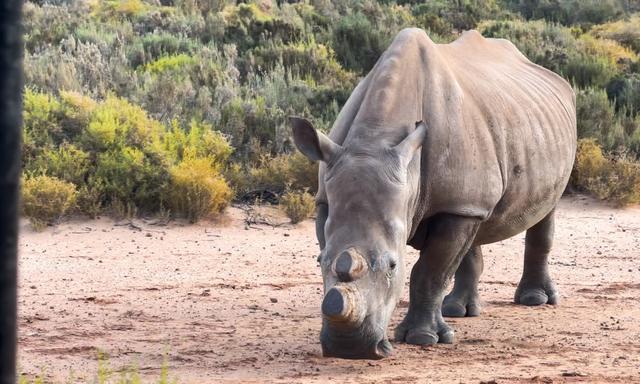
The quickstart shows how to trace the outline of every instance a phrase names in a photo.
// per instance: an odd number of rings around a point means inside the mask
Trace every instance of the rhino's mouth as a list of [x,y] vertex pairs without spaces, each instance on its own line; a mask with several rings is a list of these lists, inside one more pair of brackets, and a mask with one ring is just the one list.
[[[348,359],[381,359],[389,356],[392,351],[392,346],[386,336],[385,327],[375,321],[372,317],[361,314],[362,317],[357,318],[357,322],[353,322],[353,315],[340,319],[330,318],[325,314],[323,314],[324,319],[320,337],[324,357],[336,357]],[[332,296],[327,300],[341,300]],[[325,303],[323,303],[323,312],[326,308]]]
[[334,357],[348,359],[367,359],[378,360],[389,356],[392,352],[392,345],[386,337],[378,338],[373,339],[373,342],[363,342],[362,339],[344,338],[337,339],[333,338],[326,332],[322,332],[321,337],[321,344],[324,357]]

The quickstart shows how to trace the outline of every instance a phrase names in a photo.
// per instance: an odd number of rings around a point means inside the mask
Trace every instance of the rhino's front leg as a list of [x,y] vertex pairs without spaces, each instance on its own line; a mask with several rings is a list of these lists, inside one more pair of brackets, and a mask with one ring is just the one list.
[[481,308],[478,292],[478,282],[483,269],[483,257],[480,246],[474,246],[467,252],[455,273],[455,280],[453,289],[445,298],[443,302],[442,313],[444,317],[470,317],[479,315]]
[[411,344],[418,344],[453,343],[454,332],[443,320],[441,310],[444,293],[447,284],[460,263],[462,258],[469,249],[477,232],[480,223],[479,219],[450,215],[438,215],[429,223],[427,239],[419,257],[411,272],[409,309],[405,318],[395,331],[395,337],[397,341],[404,341]]

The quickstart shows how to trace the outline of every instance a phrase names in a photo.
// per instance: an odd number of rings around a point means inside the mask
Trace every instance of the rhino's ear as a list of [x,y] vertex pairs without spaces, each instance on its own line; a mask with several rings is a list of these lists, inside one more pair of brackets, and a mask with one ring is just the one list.
[[303,118],[292,116],[290,120],[293,132],[293,136],[296,147],[307,157],[314,161],[319,161],[330,162],[340,151],[341,147],[322,133],[316,130],[309,121]]
[[395,146],[395,149],[402,159],[404,164],[407,165],[411,160],[416,152],[423,144],[425,140],[427,133],[427,129],[426,125],[423,121],[419,121],[415,123],[415,130],[408,135],[404,140]]

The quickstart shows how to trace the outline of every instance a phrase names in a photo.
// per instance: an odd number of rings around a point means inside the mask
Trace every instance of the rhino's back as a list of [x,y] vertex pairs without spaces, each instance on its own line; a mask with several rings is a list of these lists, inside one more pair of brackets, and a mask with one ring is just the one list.
[[[539,221],[555,206],[567,182],[572,166],[576,145],[575,108],[574,94],[568,83],[555,74],[530,62],[508,40],[486,39],[474,31],[466,32],[452,44],[434,44],[421,29],[406,29],[399,34],[371,71],[353,92],[334,124],[329,136],[338,144],[350,145],[359,144],[366,140],[390,144],[399,142],[414,125],[416,119],[423,119],[428,125],[428,136],[422,148],[421,183],[411,235],[431,216],[442,213],[479,217],[485,221],[478,236],[479,242],[497,241],[522,231]],[[326,202],[323,179],[325,164],[320,165],[317,201]]]
[[[572,168],[576,145],[575,98],[572,89],[566,81],[554,73],[530,62],[510,42],[500,39],[485,39],[477,32],[469,31],[454,43],[437,46],[453,75],[462,93],[464,127],[460,127],[466,134],[486,141],[489,137],[492,142],[481,145],[470,145],[466,150],[487,151],[475,158],[484,160],[486,164],[478,164],[467,172],[474,173],[479,186],[483,186],[484,180],[491,180],[496,185],[500,179],[501,191],[499,198],[490,211],[477,237],[479,243],[498,241],[523,231],[541,220],[557,203],[566,185]],[[452,191],[445,187],[447,195]]]

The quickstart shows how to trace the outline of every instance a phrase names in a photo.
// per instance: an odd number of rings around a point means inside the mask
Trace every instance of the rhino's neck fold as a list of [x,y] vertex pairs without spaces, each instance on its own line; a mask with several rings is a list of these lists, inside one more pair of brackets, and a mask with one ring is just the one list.
[[369,75],[368,86],[359,109],[353,121],[349,132],[344,142],[344,146],[373,147],[394,146],[406,137],[415,127],[415,122],[424,119],[423,112],[423,99],[427,75],[424,51],[430,40],[425,36],[419,36],[414,32],[401,34],[392,45],[384,54]]

